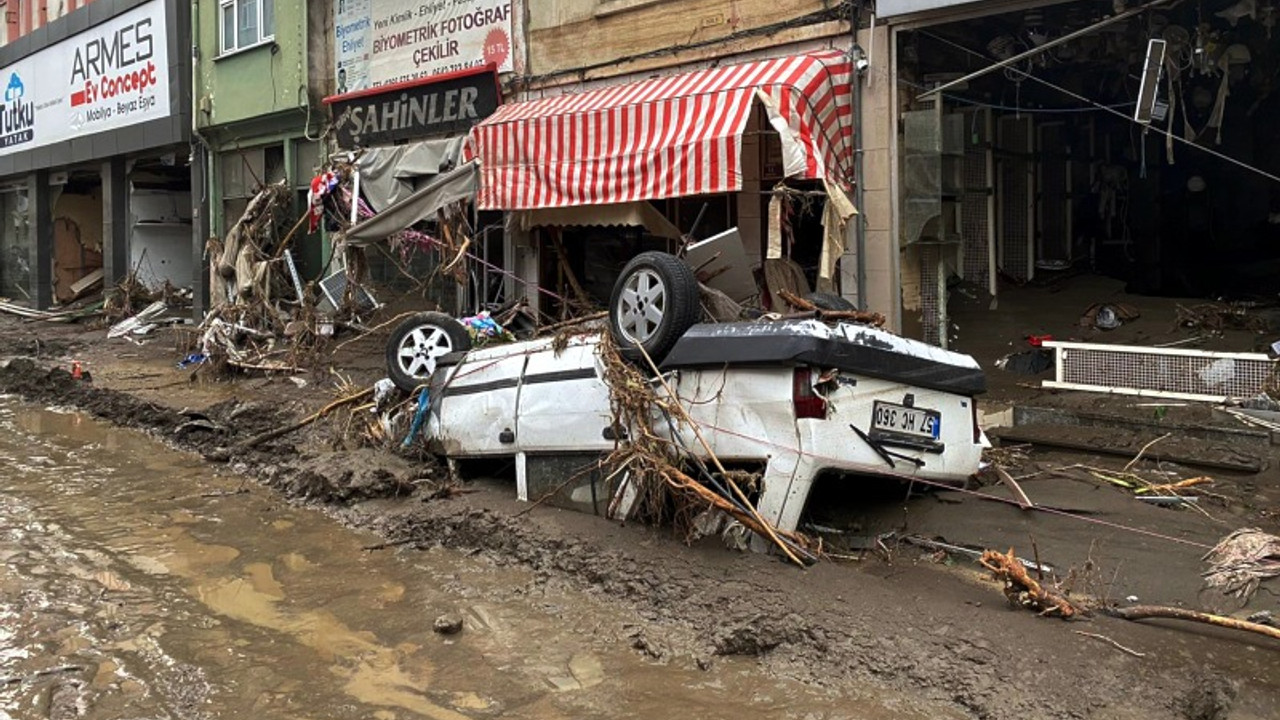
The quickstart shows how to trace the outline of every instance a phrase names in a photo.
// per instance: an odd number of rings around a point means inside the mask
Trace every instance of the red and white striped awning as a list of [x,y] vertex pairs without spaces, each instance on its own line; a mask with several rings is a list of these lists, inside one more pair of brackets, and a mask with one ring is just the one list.
[[755,100],[760,100],[781,139],[786,176],[830,180],[848,190],[853,181],[852,68],[847,54],[830,51],[732,65],[557,97],[506,105],[472,130],[468,151],[480,161],[481,179],[477,202],[481,209],[515,210],[626,202],[737,191],[742,187],[741,155],[743,135]]

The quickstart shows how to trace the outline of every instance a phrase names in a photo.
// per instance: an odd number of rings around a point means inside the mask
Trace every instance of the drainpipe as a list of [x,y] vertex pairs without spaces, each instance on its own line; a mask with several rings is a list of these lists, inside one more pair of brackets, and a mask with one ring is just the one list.
[[856,265],[856,278],[858,297],[857,307],[864,311],[868,310],[866,266],[866,222],[864,198],[864,170],[862,136],[863,114],[863,76],[868,59],[858,42],[857,35],[865,7],[865,0],[859,0],[854,8],[851,20],[851,58],[854,64],[854,72],[852,77],[853,111],[854,119],[853,136],[855,159],[855,206],[859,212],[854,218]]
[[[210,191],[213,175],[209,141],[202,134],[199,127],[200,110],[199,106],[200,28],[200,0],[192,0],[190,5],[191,19],[190,25],[192,41],[190,83],[191,105],[191,130],[193,147],[199,154],[204,177],[201,189],[202,195],[199,199],[199,211],[204,214],[203,222],[193,222],[193,234],[207,225],[210,235],[214,230],[213,201]],[[193,289],[196,296],[200,296],[202,289],[198,287]],[[204,292],[204,298],[211,298],[212,292]],[[200,242],[208,238],[193,238],[193,242]],[[206,282],[211,283],[216,280],[211,277]],[[206,312],[210,309],[205,307],[201,309]],[[208,265],[202,261],[199,265]],[[205,303],[196,303],[197,307]]]

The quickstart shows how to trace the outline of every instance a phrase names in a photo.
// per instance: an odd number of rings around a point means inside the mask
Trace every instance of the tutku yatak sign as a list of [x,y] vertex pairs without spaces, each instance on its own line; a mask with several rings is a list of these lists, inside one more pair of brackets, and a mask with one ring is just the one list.
[[436,137],[464,132],[496,110],[500,101],[496,71],[491,66],[482,68],[326,98],[330,106],[339,145],[348,148],[395,144],[400,141]]
[[153,0],[0,69],[0,156],[170,116],[170,105],[165,8],[162,0]]

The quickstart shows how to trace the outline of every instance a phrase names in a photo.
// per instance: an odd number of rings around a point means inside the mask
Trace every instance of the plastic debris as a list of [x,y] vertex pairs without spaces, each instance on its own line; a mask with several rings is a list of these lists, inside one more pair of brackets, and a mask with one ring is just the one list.
[[207,359],[207,355],[203,353],[193,353],[177,363],[177,369],[183,369],[204,363]]
[[374,384],[374,406],[373,411],[376,413],[383,410],[388,400],[392,399],[395,395],[396,387],[393,381],[388,378],[383,378]]
[[418,434],[425,419],[427,411],[430,405],[429,390],[424,387],[420,392],[418,398],[418,405],[408,434],[402,443],[402,448],[409,448]]
[[460,321],[467,329],[473,340],[473,344],[482,345],[491,340],[514,341],[515,337],[493,319],[488,311],[484,311],[479,314],[461,319]]

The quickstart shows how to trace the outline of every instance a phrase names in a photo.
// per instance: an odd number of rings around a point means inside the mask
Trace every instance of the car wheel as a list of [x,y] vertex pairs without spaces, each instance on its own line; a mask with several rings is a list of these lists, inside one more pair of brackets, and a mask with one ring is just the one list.
[[422,312],[409,317],[397,326],[388,339],[386,354],[389,377],[398,388],[411,393],[418,387],[426,383],[436,368],[438,359],[451,353],[465,351],[471,348],[471,338],[466,328],[454,318],[440,312]]
[[624,268],[613,290],[609,308],[610,330],[623,358],[641,364],[645,353],[656,363],[661,361],[683,334],[700,319],[701,310],[697,280],[692,269],[681,260],[670,254],[655,251],[642,253],[631,260]]
[[810,294],[805,298],[819,309],[829,311],[855,311],[857,308],[848,300],[840,296],[830,293],[816,292]]

